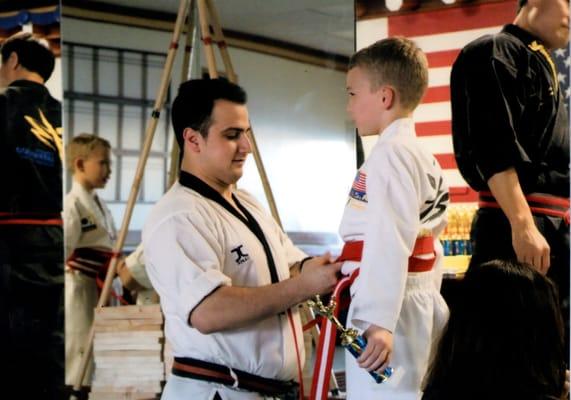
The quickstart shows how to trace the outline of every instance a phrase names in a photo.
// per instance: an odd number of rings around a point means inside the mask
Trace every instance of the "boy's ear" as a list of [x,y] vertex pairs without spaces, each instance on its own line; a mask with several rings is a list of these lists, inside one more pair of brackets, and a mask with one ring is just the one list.
[[199,132],[189,127],[184,129],[182,137],[183,135],[183,140],[184,138],[185,154],[188,148],[191,152],[199,153],[201,149],[201,142],[202,136]]
[[75,158],[73,162],[75,172],[76,171],[84,172],[84,159],[77,157],[79,158]]
[[379,91],[379,94],[381,98],[381,102],[383,106],[383,108],[387,109],[387,110],[392,108],[395,104],[396,100],[396,93],[394,89],[392,87],[388,86],[382,86]]

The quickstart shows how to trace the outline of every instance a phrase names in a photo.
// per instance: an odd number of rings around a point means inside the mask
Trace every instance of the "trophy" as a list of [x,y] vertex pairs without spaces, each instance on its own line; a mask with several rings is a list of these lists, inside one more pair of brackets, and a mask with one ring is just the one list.
[[[308,300],[308,304],[317,314],[326,318],[334,324],[336,329],[340,331],[341,345],[349,351],[355,358],[359,357],[365,348],[367,343],[366,339],[361,335],[359,335],[357,330],[352,328],[345,328],[334,314],[334,310],[336,306],[335,296],[332,296],[327,306],[324,305],[319,295],[316,295],[314,300]],[[392,376],[393,372],[393,368],[389,366],[381,373],[374,371],[369,371],[369,374],[372,376],[376,383],[382,383]]]

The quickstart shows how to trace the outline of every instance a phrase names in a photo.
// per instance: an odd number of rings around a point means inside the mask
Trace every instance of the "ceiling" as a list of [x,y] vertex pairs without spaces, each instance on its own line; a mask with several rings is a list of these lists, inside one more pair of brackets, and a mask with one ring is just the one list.
[[[340,55],[348,56],[353,52],[354,44],[354,0],[215,0],[215,4],[220,15],[222,28],[229,30],[281,41],[318,50]],[[66,4],[72,5],[79,3],[89,6],[103,3],[112,6],[119,6],[116,10],[130,11],[142,11],[151,18],[153,13],[161,14],[164,20],[165,14],[172,14],[173,18],[179,7],[179,0],[85,0],[80,2],[74,1],[64,1],[64,9]]]

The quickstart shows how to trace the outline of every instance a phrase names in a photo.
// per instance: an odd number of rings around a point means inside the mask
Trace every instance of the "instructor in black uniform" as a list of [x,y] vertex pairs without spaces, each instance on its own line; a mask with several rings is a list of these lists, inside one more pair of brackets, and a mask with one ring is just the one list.
[[460,172],[471,187],[480,193],[480,207],[473,222],[471,236],[474,248],[471,266],[493,259],[514,259],[531,264],[534,268],[550,277],[558,284],[568,336],[569,328],[569,121],[555,65],[548,51],[567,45],[569,38],[569,4],[567,0],[520,0],[518,13],[513,23],[504,27],[500,33],[482,37],[467,45],[461,52],[452,69],[451,86],[453,139],[456,158]]
[[54,70],[54,57],[50,50],[27,34],[19,34],[6,40],[0,49],[2,64],[0,68],[0,241],[0,357],[5,367],[1,376],[2,398],[50,399],[63,399],[64,363],[63,311],[63,237],[61,216],[62,204],[62,159],[61,104],[51,96],[44,84]]

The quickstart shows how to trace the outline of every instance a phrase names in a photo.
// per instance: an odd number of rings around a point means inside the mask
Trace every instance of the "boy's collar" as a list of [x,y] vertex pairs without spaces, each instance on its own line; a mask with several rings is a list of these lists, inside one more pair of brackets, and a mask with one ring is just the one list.
[[395,120],[380,133],[379,138],[379,142],[386,140],[397,135],[407,135],[416,136],[415,131],[415,126],[414,121],[412,117],[408,117],[404,118],[400,118]]
[[95,190],[92,190],[90,191],[83,185],[78,181],[76,179],[72,179],[72,184],[71,191],[85,193],[91,196],[95,195]]

